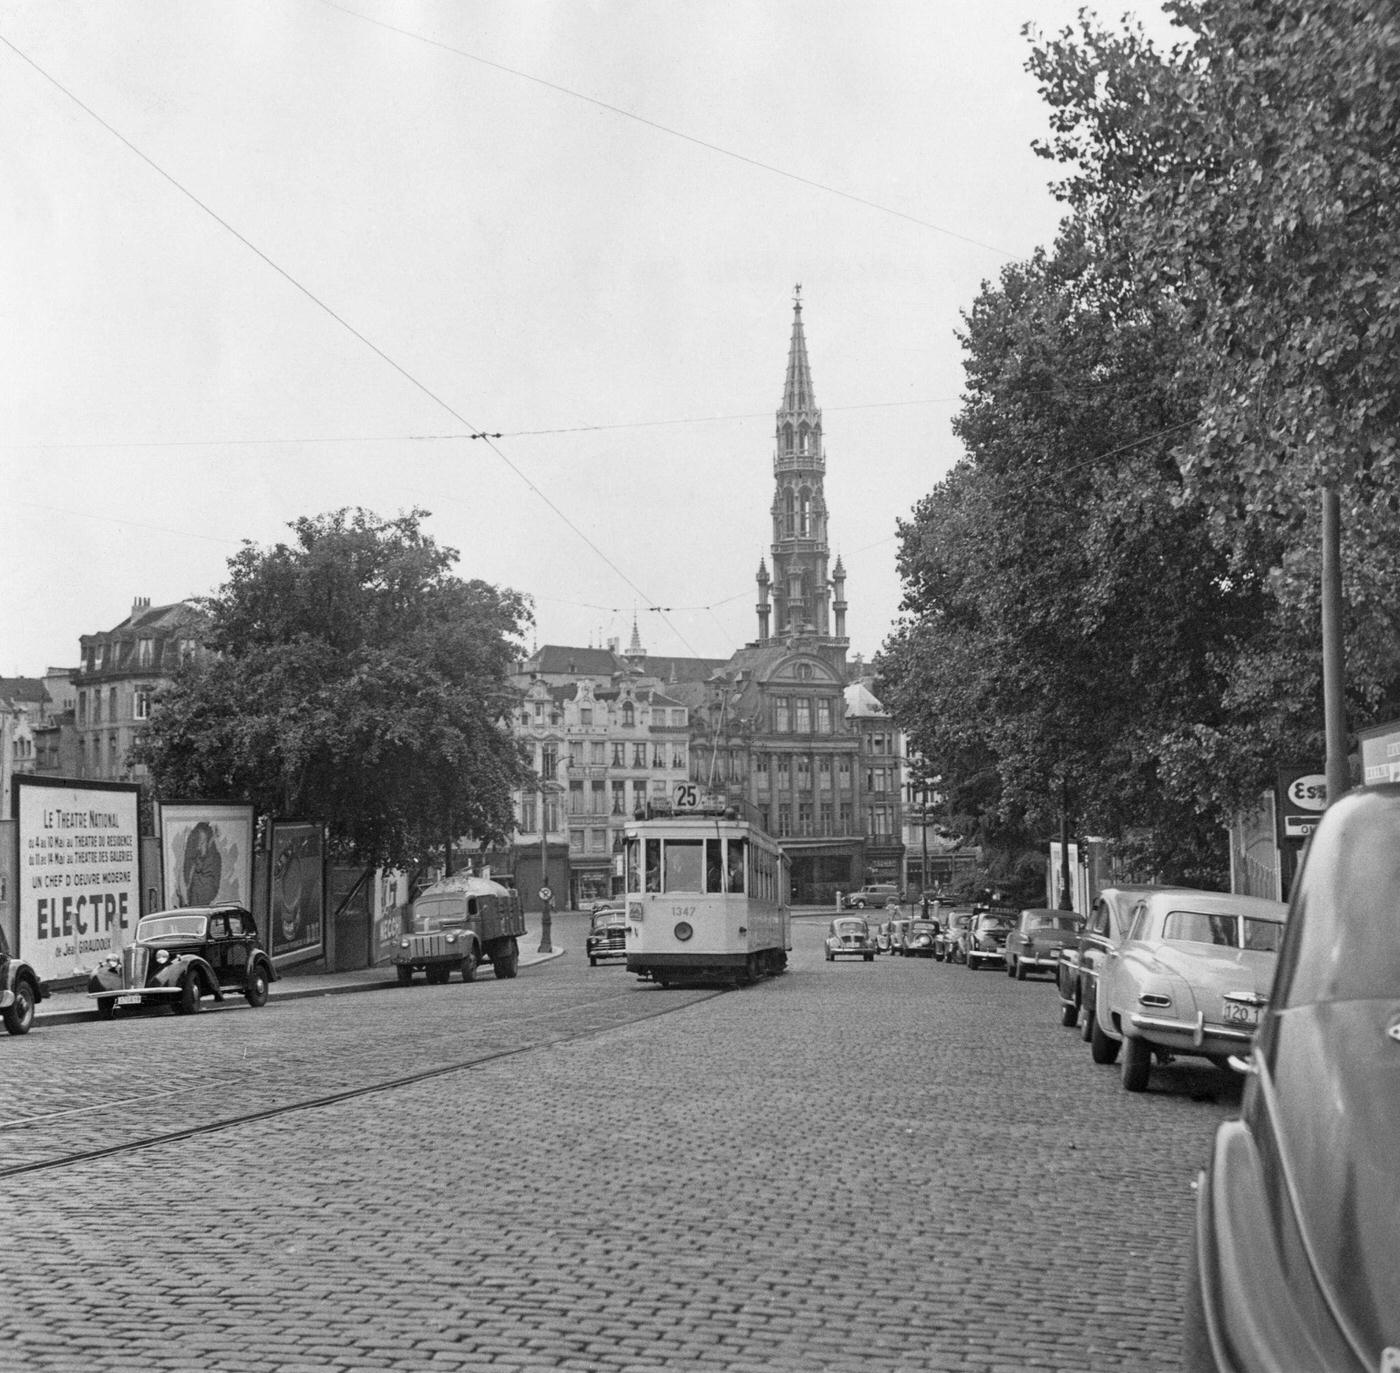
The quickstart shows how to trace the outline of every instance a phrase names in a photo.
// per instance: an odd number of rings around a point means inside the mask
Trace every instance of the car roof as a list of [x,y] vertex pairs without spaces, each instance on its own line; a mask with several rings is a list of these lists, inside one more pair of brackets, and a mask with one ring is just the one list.
[[1194,910],[1203,913],[1237,914],[1275,920],[1283,920],[1288,909],[1284,903],[1254,896],[1184,889],[1153,892],[1145,898],[1154,909],[1161,908]]

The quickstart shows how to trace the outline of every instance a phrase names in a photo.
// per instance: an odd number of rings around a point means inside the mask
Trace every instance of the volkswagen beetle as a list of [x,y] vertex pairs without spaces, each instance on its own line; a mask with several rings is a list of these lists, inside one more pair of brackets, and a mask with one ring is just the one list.
[[1183,1365],[1187,1373],[1257,1373],[1278,1369],[1326,1370],[1330,1373],[1387,1373],[1400,1367],[1400,1151],[1400,848],[1400,784],[1354,791],[1328,807],[1311,839],[1294,891],[1274,981],[1249,1059],[1240,1117],[1219,1127],[1208,1165],[1197,1182],[1196,1246],[1187,1272]]

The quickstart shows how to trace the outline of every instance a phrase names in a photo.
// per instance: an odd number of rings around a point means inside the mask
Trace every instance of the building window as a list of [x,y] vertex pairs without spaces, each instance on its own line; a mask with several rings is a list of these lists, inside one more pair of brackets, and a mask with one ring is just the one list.
[[788,697],[776,697],[774,703],[774,724],[775,732],[783,733],[790,732],[790,702]]
[[103,645],[99,644],[94,646],[93,651],[93,671],[99,671],[102,669],[104,661],[104,649]]
[[80,726],[86,723],[87,705],[87,692],[83,690],[78,692],[77,697],[77,722]]
[[150,712],[151,692],[150,688],[144,687],[139,687],[134,690],[133,701],[133,718],[140,721],[148,720]]
[[790,767],[790,758],[785,755],[779,755],[777,759],[777,786],[782,789],[789,789],[791,780]]
[[812,728],[811,698],[805,697],[797,697],[796,703],[795,732],[806,734],[810,733]]
[[810,790],[812,785],[811,760],[807,755],[799,755],[796,760],[796,783],[798,790]]
[[585,832],[581,829],[570,829],[569,834],[569,841],[570,849],[575,852],[580,853],[584,852],[585,842]]
[[544,809],[544,821],[547,832],[557,832],[561,829],[559,807],[559,801],[552,797],[547,799]]
[[883,793],[889,790],[890,770],[883,767],[876,767],[867,770],[867,790],[873,793]]
[[546,781],[550,781],[556,778],[558,770],[558,763],[559,759],[557,745],[547,744],[541,746],[541,773]]
[[635,723],[635,708],[631,702],[625,702],[622,711],[623,725],[626,727],[632,727]]
[[612,766],[619,767],[625,766],[625,744],[618,742],[614,742],[612,746]]
[[634,810],[640,810],[644,811],[647,803],[647,783],[643,780],[635,780],[633,784],[633,799]]
[[633,754],[633,767],[643,769],[647,767],[647,747],[645,743],[634,743]]
[[873,833],[876,837],[887,838],[892,834],[891,817],[891,808],[886,806],[874,806],[871,811],[872,827]]
[[831,802],[823,802],[820,807],[821,825],[821,834],[828,836],[832,835],[834,831],[834,808]]
[[687,724],[686,713],[685,709],[676,709],[671,711],[672,726],[683,727]]
[[581,741],[570,741],[569,746],[569,763],[571,767],[581,767],[583,763],[583,745]]
[[816,703],[817,715],[817,732],[823,734],[832,734],[832,704],[830,698],[819,698]]
[[102,693],[100,688],[94,690],[92,698],[92,724],[97,725],[102,723]]
[[601,741],[595,741],[590,744],[590,761],[592,765],[601,766],[605,764],[606,760],[606,744]]
[[118,717],[118,690],[115,685],[109,688],[108,697],[108,718],[110,722],[115,722]]
[[593,712],[591,707],[581,707],[579,712],[580,724],[585,727],[591,727],[593,723]]
[[813,676],[813,666],[809,663],[799,663],[794,670],[794,675],[797,680],[806,681],[811,680]]
[[589,831],[589,851],[593,853],[604,853],[608,851],[607,830],[594,828]]
[[685,750],[683,745],[678,744],[673,746],[672,755],[672,768],[678,770],[685,770],[687,766],[687,762]]
[[607,813],[607,792],[606,783],[601,780],[592,780],[591,785],[591,814],[600,815]]
[[533,705],[533,716],[536,723],[542,723],[544,719],[544,704],[536,701]]
[[811,802],[800,802],[798,806],[798,834],[802,836],[810,836],[813,831],[813,810]]
[[154,642],[149,638],[140,638],[138,642],[137,664],[141,667],[150,667],[153,663]]
[[781,803],[778,808],[778,834],[781,838],[791,835],[791,806]]
[[851,783],[852,771],[850,754],[843,754],[839,756],[838,769],[839,782],[842,788],[849,788]]
[[626,815],[625,781],[612,781],[612,803],[611,810],[613,815]]
[[849,803],[843,802],[840,806],[840,814],[841,832],[845,834],[852,834],[852,808]]
[[662,744],[654,744],[652,752],[652,765],[655,770],[664,770],[666,766],[664,748]]

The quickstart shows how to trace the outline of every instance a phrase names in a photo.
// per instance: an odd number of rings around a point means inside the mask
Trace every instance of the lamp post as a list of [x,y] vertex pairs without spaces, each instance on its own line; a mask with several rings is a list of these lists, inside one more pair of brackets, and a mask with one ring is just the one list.
[[921,914],[924,919],[928,919],[928,787],[926,782],[921,788],[920,824],[922,845],[921,882]]
[[541,938],[537,952],[542,953],[552,953],[551,926],[552,892],[548,879],[547,808],[550,784],[542,780],[540,790],[540,842],[541,884],[539,894],[541,901]]

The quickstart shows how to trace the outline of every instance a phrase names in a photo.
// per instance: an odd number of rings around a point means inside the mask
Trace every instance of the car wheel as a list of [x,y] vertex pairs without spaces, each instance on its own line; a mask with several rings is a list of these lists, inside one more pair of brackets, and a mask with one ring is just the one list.
[[178,1014],[187,1015],[197,1014],[202,1009],[202,988],[198,973],[192,971],[187,973],[180,986],[180,995],[175,1008]]
[[825,949],[825,957],[826,961],[834,961],[834,953],[829,949]]
[[503,980],[515,978],[518,972],[519,960],[518,948],[513,947],[509,952],[493,959],[493,966],[497,980]]
[[1092,1042],[1092,1033],[1095,1011],[1091,1002],[1082,1006],[1083,1018],[1081,1024],[1081,1037],[1086,1042]]
[[1090,1039],[1091,1057],[1096,1064],[1105,1065],[1114,1063],[1117,1059],[1123,1042],[1106,1034],[1099,1025],[1096,1012],[1092,1021]]
[[1125,1090],[1132,1092],[1143,1092],[1148,1084],[1152,1053],[1151,1045],[1146,1039],[1139,1037],[1127,1037],[1123,1043],[1123,1054],[1121,1068],[1122,1083]]
[[400,986],[406,986],[410,985],[413,979],[413,969],[410,965],[398,964],[396,968],[397,981]]
[[11,1005],[3,1011],[3,1023],[9,1034],[17,1036],[27,1034],[32,1027],[35,1016],[37,998],[36,991],[27,976],[20,976],[15,987],[15,998]]
[[269,992],[269,984],[267,975],[264,969],[259,967],[253,970],[245,987],[244,995],[250,1007],[257,1008],[263,1007],[267,1003]]
[[1062,1027],[1073,1028],[1078,1018],[1078,1008],[1072,1003],[1062,1003],[1060,1015],[1060,1022]]
[[1021,961],[1017,960],[1014,965],[1014,969],[1009,966],[1009,971],[1013,972],[1017,981],[1024,981],[1027,975],[1025,967]]
[[971,972],[976,970],[976,962],[974,956],[969,953],[966,957],[965,962],[965,966],[967,971]]
[[874,957],[873,953],[866,953],[864,956],[864,960],[868,962],[872,962]]
[[597,967],[597,958],[591,955],[590,955],[588,960],[590,967]]
[[1009,978],[1015,976],[1016,972],[1016,964],[1014,959],[1009,958],[1004,960],[1006,973]]
[[[479,959],[475,947],[466,954],[460,965],[460,971],[463,982],[468,983],[473,982],[476,978],[478,963]],[[444,981],[448,980],[445,976]]]
[[96,1009],[99,1020],[111,1020],[114,1016],[116,1007],[114,998],[104,998],[96,1001]]

